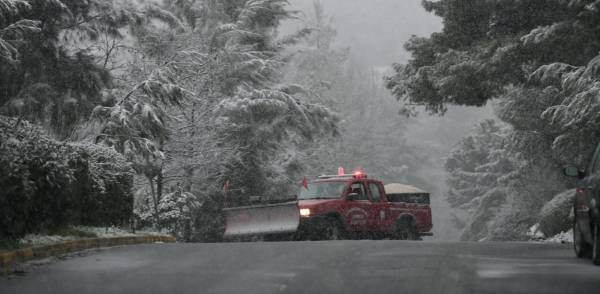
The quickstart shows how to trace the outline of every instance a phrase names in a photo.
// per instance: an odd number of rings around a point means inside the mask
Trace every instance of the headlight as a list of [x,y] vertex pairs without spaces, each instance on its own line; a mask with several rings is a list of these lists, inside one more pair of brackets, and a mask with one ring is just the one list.
[[310,209],[306,208],[302,208],[301,210],[300,208],[300,215],[305,217],[310,216],[311,212]]

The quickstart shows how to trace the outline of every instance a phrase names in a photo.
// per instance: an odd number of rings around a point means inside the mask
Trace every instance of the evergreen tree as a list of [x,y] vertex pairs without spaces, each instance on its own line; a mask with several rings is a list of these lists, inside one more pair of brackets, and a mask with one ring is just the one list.
[[450,204],[454,207],[459,207],[465,205],[473,205],[471,202],[484,194],[498,185],[498,179],[512,171],[514,164],[510,158],[506,158],[504,150],[507,139],[507,129],[500,127],[494,120],[488,120],[483,122],[478,126],[473,135],[463,138],[449,156],[446,162],[445,166],[448,173],[448,185],[450,189],[447,196]]
[[223,142],[236,150],[235,156],[227,159],[223,177],[231,179],[232,185],[241,188],[245,195],[260,195],[267,193],[276,195],[275,191],[281,191],[278,184],[293,185],[299,176],[297,168],[287,169],[291,174],[276,168],[282,161],[289,161],[290,157],[285,154],[293,150],[294,143],[305,140],[309,141],[335,131],[337,118],[325,107],[303,101],[298,88],[279,84],[278,75],[285,61],[281,51],[287,43],[293,42],[295,38],[287,38],[277,42],[274,30],[282,19],[289,16],[289,12],[285,10],[286,1],[274,0],[270,1],[246,1],[235,14],[230,14],[231,22],[219,26],[213,36],[211,51],[224,59],[226,72],[220,73],[225,77],[218,92],[227,97],[218,104],[217,112],[219,116],[217,128],[220,132]]
[[[496,228],[486,229],[488,237],[507,238],[523,238],[525,230],[537,220],[526,211],[537,211],[555,195],[569,185],[571,180],[563,178],[560,173],[561,166],[574,163],[582,165],[591,154],[593,147],[600,139],[596,131],[595,115],[587,111],[596,107],[591,97],[595,94],[595,78],[593,74],[600,45],[598,40],[600,18],[597,13],[600,4],[593,0],[553,1],[485,1],[444,0],[436,2],[424,1],[425,8],[443,18],[444,27],[442,32],[433,34],[428,38],[414,38],[405,45],[413,57],[406,65],[395,65],[395,74],[387,79],[387,86],[409,109],[421,104],[431,113],[444,113],[448,104],[482,106],[492,99],[498,99],[497,111],[499,118],[512,125],[506,154],[520,162],[509,175],[505,184],[507,196],[504,210],[495,222]],[[472,228],[470,236],[477,239],[479,228]],[[511,231],[518,232],[509,236],[504,233]]]
[[153,223],[157,226],[162,225],[160,209],[160,204],[164,197],[165,186],[163,169],[168,159],[165,154],[165,147],[172,132],[172,123],[176,119],[173,114],[188,105],[191,95],[179,84],[178,80],[181,68],[177,63],[181,60],[176,51],[177,42],[173,42],[173,38],[179,38],[186,29],[176,16],[156,5],[150,3],[140,10],[135,24],[130,26],[130,31],[136,41],[135,45],[137,49],[132,51],[127,77],[122,79],[122,87],[133,84],[132,89],[126,92],[121,88],[105,91],[106,100],[117,101],[112,106],[98,106],[94,109],[92,118],[98,127],[95,141],[114,148],[131,162],[135,171],[147,181],[152,201]]
[[0,45],[2,58],[9,61],[0,64],[0,106],[3,112],[41,123],[49,128],[58,138],[63,139],[70,135],[76,125],[86,120],[95,106],[111,102],[102,100],[101,90],[111,86],[111,78],[108,72],[96,64],[95,59],[83,46],[73,46],[74,43],[83,44],[87,41],[94,42],[101,33],[107,33],[119,37],[119,29],[131,20],[126,10],[116,9],[111,1],[32,0],[24,1],[2,0],[0,4],[0,11],[4,12]]

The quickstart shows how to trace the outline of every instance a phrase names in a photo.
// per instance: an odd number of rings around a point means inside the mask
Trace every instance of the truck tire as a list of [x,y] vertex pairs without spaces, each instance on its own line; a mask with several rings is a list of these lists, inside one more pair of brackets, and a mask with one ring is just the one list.
[[592,260],[593,264],[598,265],[600,265],[600,226],[597,222],[593,222],[592,227],[593,238],[592,253]]
[[587,258],[591,256],[592,250],[591,246],[587,243],[584,239],[583,233],[582,233],[578,223],[577,216],[575,215],[573,223],[573,244],[575,253],[578,258]]
[[397,225],[393,235],[392,237],[396,240],[417,240],[418,238],[416,227],[415,227],[413,222],[404,221],[400,221]]
[[322,240],[340,240],[344,239],[344,232],[340,222],[334,219],[328,219],[325,223],[322,234]]

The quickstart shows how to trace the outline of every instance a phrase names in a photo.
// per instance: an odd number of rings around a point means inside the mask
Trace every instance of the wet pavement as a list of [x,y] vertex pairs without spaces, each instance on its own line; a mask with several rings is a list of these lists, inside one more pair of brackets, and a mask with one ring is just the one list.
[[153,244],[111,248],[30,268],[23,276],[0,277],[0,294],[50,293],[258,293],[520,293],[600,293],[600,267],[593,266],[589,260],[575,258],[569,245],[528,243],[457,243],[403,241],[348,241],[318,242],[276,242],[197,244]]

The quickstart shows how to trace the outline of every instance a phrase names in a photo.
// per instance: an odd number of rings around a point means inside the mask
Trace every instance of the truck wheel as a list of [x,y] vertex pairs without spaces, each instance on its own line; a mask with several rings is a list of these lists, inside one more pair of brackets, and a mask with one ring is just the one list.
[[417,236],[416,229],[412,224],[404,222],[405,223],[399,223],[394,234],[394,239],[399,240],[417,240]]
[[582,233],[578,223],[577,216],[574,217],[573,228],[573,244],[575,253],[578,258],[586,258],[590,256],[591,254],[591,250],[592,248],[590,246],[584,239],[583,233]]
[[592,257],[592,262],[596,265],[600,265],[600,230],[599,226],[600,227],[597,223],[598,222],[594,222],[592,227],[593,232],[593,236]]
[[343,230],[338,220],[331,219],[326,222],[324,227],[323,230],[323,240],[342,240],[343,238]]

